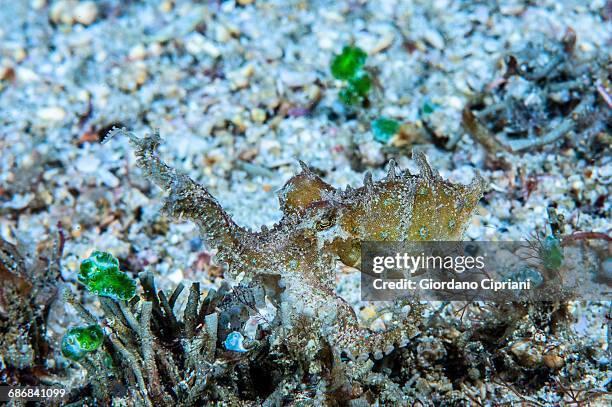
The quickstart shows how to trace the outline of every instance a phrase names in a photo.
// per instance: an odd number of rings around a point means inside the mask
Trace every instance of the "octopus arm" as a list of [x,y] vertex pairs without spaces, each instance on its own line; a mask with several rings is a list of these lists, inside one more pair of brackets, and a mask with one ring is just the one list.
[[135,149],[138,166],[142,168],[148,178],[168,193],[164,205],[164,209],[169,215],[180,219],[184,218],[193,221],[199,227],[201,235],[211,247],[219,249],[219,254],[222,259],[229,260],[227,254],[240,251],[241,246],[239,236],[247,235],[247,231],[239,227],[223,209],[216,199],[210,194],[206,188],[192,180],[191,178],[171,167],[159,158],[157,149],[161,141],[158,131],[141,139],[125,129],[113,129],[108,135],[107,140],[117,134],[125,134]]

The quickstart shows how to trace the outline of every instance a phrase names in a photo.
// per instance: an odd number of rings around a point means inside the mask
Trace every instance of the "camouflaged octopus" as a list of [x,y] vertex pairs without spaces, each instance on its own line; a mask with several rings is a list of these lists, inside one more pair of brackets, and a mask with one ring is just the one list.
[[372,352],[377,359],[397,346],[405,346],[415,331],[414,325],[406,321],[384,332],[373,332],[360,326],[352,307],[335,293],[335,267],[338,260],[347,265],[360,268],[360,242],[366,241],[460,240],[484,191],[485,183],[478,174],[469,186],[453,184],[444,180],[430,167],[422,153],[413,154],[421,173],[415,175],[397,169],[394,162],[390,161],[388,174],[384,179],[374,182],[370,173],[366,173],[363,187],[339,190],[326,183],[301,162],[302,171],[290,179],[278,193],[283,218],[273,227],[254,232],[236,224],[207,189],[165,164],[157,155],[157,147],[161,140],[157,133],[141,139],[126,131],[114,129],[108,136],[124,132],[135,147],[139,165],[151,180],[169,193],[164,208],[169,214],[195,222],[208,245],[218,250],[217,259],[227,264],[230,275],[242,274],[249,279],[277,276],[282,291],[280,309],[280,317],[286,329],[304,316],[314,322],[310,328],[318,330],[319,337],[325,338],[334,350],[362,360]]

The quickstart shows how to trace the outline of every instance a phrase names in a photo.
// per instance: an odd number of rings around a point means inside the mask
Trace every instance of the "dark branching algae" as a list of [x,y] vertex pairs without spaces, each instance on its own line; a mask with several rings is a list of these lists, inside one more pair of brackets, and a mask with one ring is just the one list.
[[[539,148],[559,141],[571,134],[578,133],[582,136],[567,140],[579,149],[589,146],[595,146],[596,155],[610,147],[610,133],[604,130],[612,117],[609,93],[602,84],[609,83],[609,59],[598,55],[588,58],[581,58],[576,48],[577,36],[573,29],[568,28],[560,40],[543,37],[527,42],[522,49],[509,53],[505,59],[505,71],[499,82],[473,97],[463,110],[463,124],[467,132],[492,154],[505,153],[517,153]],[[520,86],[525,88],[526,100],[517,100],[515,93]],[[608,146],[600,148],[602,142]],[[556,123],[553,127],[548,123]]]

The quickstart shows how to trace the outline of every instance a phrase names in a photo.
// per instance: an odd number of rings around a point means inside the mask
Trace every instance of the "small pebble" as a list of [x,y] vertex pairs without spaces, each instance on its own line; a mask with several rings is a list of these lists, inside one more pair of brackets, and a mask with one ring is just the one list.
[[59,0],[61,1],[54,2],[50,9],[49,13],[49,17],[51,21],[55,23],[68,24],[73,24],[73,17],[72,10],[75,6],[75,2],[67,0]]
[[442,49],[445,47],[445,43],[443,38],[441,34],[437,31],[433,29],[429,29],[425,31],[424,36],[425,41],[426,41],[432,46],[438,49]]
[[185,43],[185,47],[188,52],[193,55],[198,55],[204,53],[214,58],[220,57],[221,52],[213,43],[208,40],[202,35],[198,33],[191,33],[187,38]]
[[13,68],[12,67],[4,66],[0,66],[0,80],[12,80],[15,76],[15,72]]
[[75,7],[73,12],[74,20],[79,23],[85,25],[89,25],[93,23],[96,19],[98,14],[98,9],[96,3],[92,1],[86,1],[80,3]]
[[36,10],[40,10],[46,6],[47,4],[46,0],[32,0],[30,4],[33,9]]
[[173,284],[177,285],[182,282],[185,278],[183,271],[181,269],[177,269],[168,274],[168,278]]
[[360,312],[360,316],[364,321],[368,321],[372,319],[377,316],[376,310],[372,307],[364,307]]
[[231,82],[232,88],[235,90],[247,87],[249,83],[249,78],[254,74],[255,70],[253,65],[249,64],[245,66],[234,71],[228,73],[227,75]]
[[395,40],[395,35],[392,33],[387,33],[381,37],[369,51],[370,54],[373,55],[382,52],[386,50],[392,45],[394,40]]
[[251,110],[251,119],[256,123],[260,124],[264,122],[266,118],[266,112],[262,109],[259,108],[255,108]]
[[242,353],[247,352],[247,350],[244,346],[244,338],[241,333],[237,331],[233,331],[227,336],[225,342],[224,340],[224,345],[226,349],[232,351]]
[[519,363],[523,366],[532,368],[536,366],[541,363],[542,357],[538,349],[535,348],[531,342],[527,341],[519,341],[511,346],[510,350],[518,359]]
[[160,3],[158,8],[160,12],[167,13],[173,10],[173,2],[171,1],[164,1]]
[[23,48],[19,46],[15,48],[14,48],[12,52],[12,54],[14,61],[18,63],[23,61],[26,58],[27,54],[24,48]]
[[101,163],[99,159],[95,157],[91,156],[83,156],[76,161],[76,166],[77,170],[83,172],[88,173],[97,172]]
[[515,16],[521,14],[525,9],[524,5],[519,3],[517,3],[511,2],[513,3],[502,4],[499,8],[500,12],[504,15],[513,15]]
[[142,43],[139,43],[131,48],[129,52],[129,58],[133,60],[140,60],[145,58],[147,52],[146,49]]
[[203,243],[201,238],[200,237],[196,237],[189,240],[189,246],[191,251],[194,252],[195,252],[201,249]]
[[563,359],[563,358],[556,354],[547,354],[542,357],[542,359],[544,364],[548,367],[552,369],[560,369],[565,363]]
[[223,43],[224,43],[228,42],[231,38],[231,33],[229,29],[222,25],[217,25],[215,29],[215,38],[218,42]]
[[285,71],[281,71],[280,76],[281,81],[286,85],[290,87],[302,87],[312,83],[316,81],[316,74],[313,72],[305,72],[289,71],[283,70]]
[[66,117],[66,113],[64,109],[60,107],[46,107],[38,110],[37,115],[41,119],[47,121],[62,121]]

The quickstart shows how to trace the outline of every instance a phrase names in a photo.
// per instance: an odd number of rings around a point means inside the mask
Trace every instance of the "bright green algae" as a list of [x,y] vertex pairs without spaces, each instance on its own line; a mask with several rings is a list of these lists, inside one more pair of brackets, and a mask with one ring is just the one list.
[[364,72],[360,72],[354,77],[349,80],[349,88],[353,90],[356,94],[362,97],[366,97],[371,87],[372,82],[370,76]]
[[331,70],[334,77],[341,80],[349,80],[355,77],[365,63],[367,56],[365,52],[358,47],[345,46],[340,54],[335,57],[334,58],[331,64]]
[[360,98],[358,94],[356,93],[352,87],[346,87],[339,92],[339,99],[346,105],[353,105],[359,102]]
[[84,327],[78,327],[70,328],[63,337],[61,343],[61,350],[63,355],[69,359],[77,361],[83,358],[88,353],[93,352],[101,346],[104,335],[100,325],[95,324]]
[[117,300],[130,300],[135,294],[136,286],[136,282],[119,269],[119,261],[111,254],[106,252],[94,251],[90,257],[84,260],[81,264],[78,277],[78,281],[84,284],[90,292],[97,295],[104,296]]
[[425,100],[421,108],[421,114],[422,116],[426,116],[434,112],[439,106],[436,104],[429,101],[430,100]]
[[400,125],[398,121],[391,119],[382,117],[371,122],[371,128],[374,135],[374,139],[382,143],[386,143],[399,131]]
[[359,103],[366,97],[372,86],[372,80],[369,74],[362,70],[368,55],[361,48],[350,46],[345,46],[340,54],[333,58],[330,68],[333,76],[337,79],[347,81],[347,86],[339,92],[339,98],[347,105],[353,105]]

